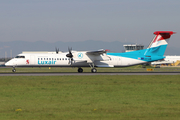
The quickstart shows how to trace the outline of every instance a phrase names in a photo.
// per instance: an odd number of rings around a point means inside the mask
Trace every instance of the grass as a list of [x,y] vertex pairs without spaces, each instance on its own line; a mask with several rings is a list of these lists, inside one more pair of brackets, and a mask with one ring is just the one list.
[[146,120],[155,119],[161,120],[168,119],[180,119],[180,89],[179,87],[180,83],[179,78],[180,80],[180,75],[170,76],[164,76],[158,75],[156,76],[18,76],[12,77],[8,76],[0,77],[0,119],[5,120],[7,119],[30,120],[34,119],[35,120],[41,119],[46,120],[53,119],[62,120],[66,119],[77,120],[100,120],[98,119],[107,120],[132,119],[138,120],[139,119],[148,119]]

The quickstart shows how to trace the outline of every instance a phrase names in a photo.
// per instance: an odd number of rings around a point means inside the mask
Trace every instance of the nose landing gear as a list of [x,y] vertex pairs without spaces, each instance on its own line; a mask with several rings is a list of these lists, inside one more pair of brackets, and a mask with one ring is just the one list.
[[16,72],[15,66],[14,68],[13,66],[12,72]]

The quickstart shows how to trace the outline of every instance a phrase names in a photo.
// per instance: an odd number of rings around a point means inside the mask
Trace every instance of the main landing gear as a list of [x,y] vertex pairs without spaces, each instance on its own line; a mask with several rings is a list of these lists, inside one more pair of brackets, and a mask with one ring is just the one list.
[[[97,69],[96,68],[92,68],[91,71],[92,73],[96,73],[97,71]],[[82,68],[78,68],[78,72],[81,73],[83,72],[83,69]]]
[[92,73],[96,73],[97,71],[96,67],[95,69],[94,67],[94,63],[90,63],[89,66],[91,67],[91,71]]
[[93,68],[91,70],[92,73],[96,73],[97,71],[97,69]]

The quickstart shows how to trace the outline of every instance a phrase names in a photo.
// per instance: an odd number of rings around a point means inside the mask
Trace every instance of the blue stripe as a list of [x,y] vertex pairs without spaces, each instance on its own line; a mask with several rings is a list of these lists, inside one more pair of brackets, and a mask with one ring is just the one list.
[[147,49],[140,50],[128,52],[122,53],[107,53],[107,55],[122,57],[125,57],[135,59],[144,61],[149,62],[160,60],[166,58],[163,56],[166,49],[167,45],[162,45],[160,46]]

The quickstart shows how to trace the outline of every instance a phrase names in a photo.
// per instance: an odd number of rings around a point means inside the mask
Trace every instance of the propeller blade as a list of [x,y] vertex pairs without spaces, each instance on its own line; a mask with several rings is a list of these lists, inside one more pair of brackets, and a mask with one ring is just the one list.
[[69,53],[67,54],[66,55],[67,58],[68,56],[69,60],[68,64],[72,65],[73,57],[73,55],[71,51],[72,51],[72,47],[70,48],[69,46],[68,49]]
[[71,50],[72,52],[72,46],[70,49],[68,46],[68,49],[69,53],[67,55],[66,53],[66,57],[72,58],[73,56]]
[[55,48],[56,52],[57,55],[59,52],[59,48]]

